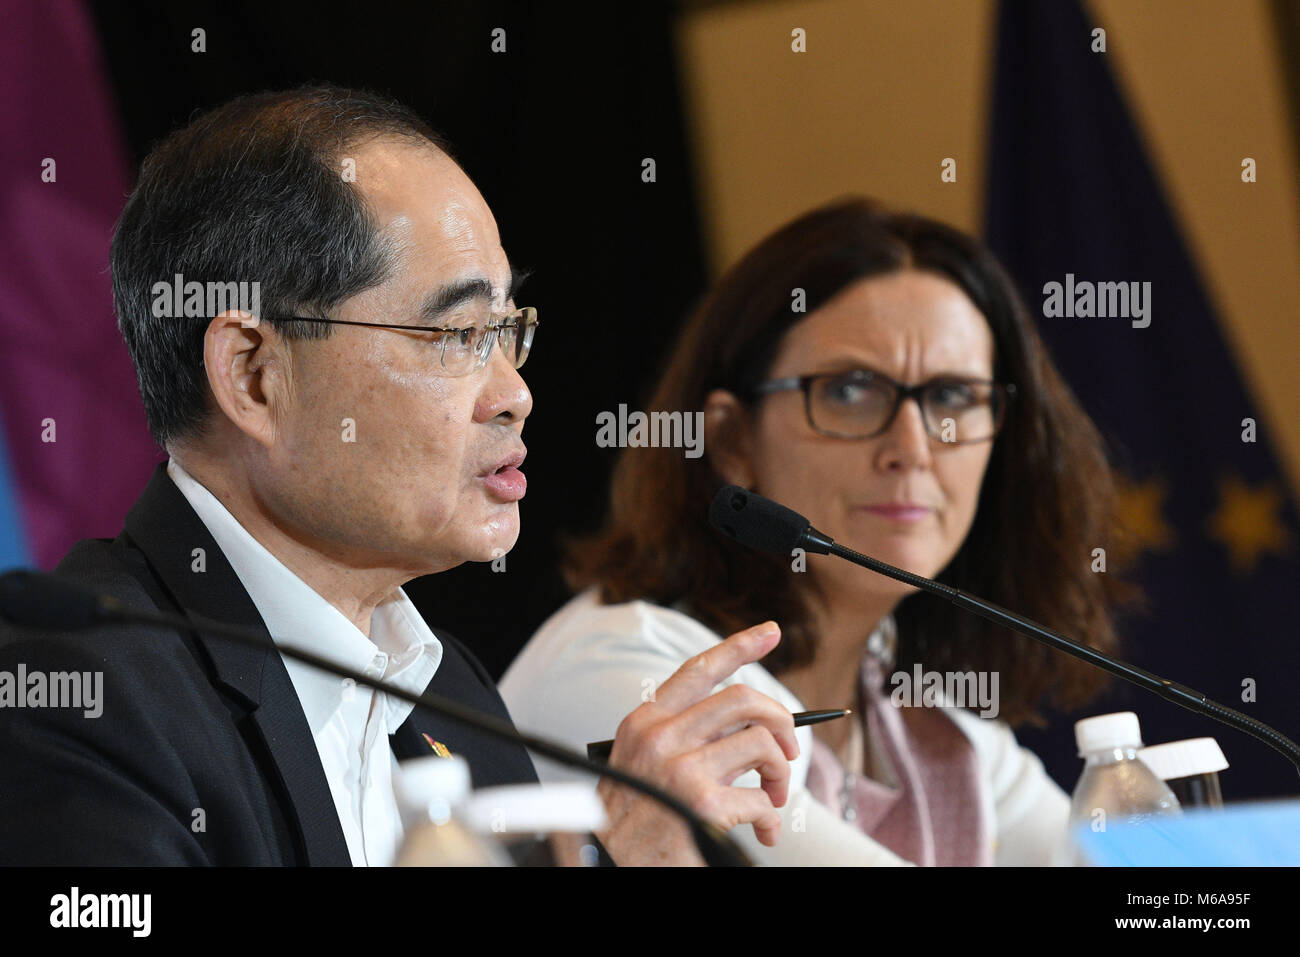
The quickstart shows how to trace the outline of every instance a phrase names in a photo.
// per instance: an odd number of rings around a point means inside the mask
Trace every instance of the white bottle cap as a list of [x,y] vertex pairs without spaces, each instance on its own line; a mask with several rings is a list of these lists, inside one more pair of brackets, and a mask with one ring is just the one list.
[[595,832],[606,828],[607,820],[604,805],[591,783],[581,781],[536,785],[512,785],[487,788],[476,791],[463,808],[463,819],[468,826],[479,831],[496,833]]
[[1139,751],[1139,757],[1164,781],[1201,774],[1218,772],[1230,767],[1215,738],[1203,737],[1172,742],[1144,748]]
[[[394,792],[401,808],[423,815],[435,808],[448,809],[464,800],[470,791],[470,770],[467,761],[462,756],[441,757],[432,755],[401,762]],[[441,811],[434,816],[445,819],[447,812]]]
[[1135,712],[1128,711],[1097,716],[1077,721],[1075,727],[1076,743],[1081,757],[1089,753],[1127,747],[1142,748],[1139,722]]

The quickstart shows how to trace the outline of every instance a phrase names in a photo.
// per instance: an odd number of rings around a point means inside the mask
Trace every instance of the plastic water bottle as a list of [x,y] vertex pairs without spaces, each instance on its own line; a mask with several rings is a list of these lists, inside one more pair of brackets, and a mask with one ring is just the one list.
[[447,757],[430,756],[402,762],[395,789],[406,837],[393,863],[398,866],[509,866],[511,862],[507,854],[490,838],[466,825],[459,814],[470,795],[470,772],[467,762],[459,756]]
[[[1178,800],[1170,789],[1137,755],[1142,746],[1138,717],[1132,711],[1094,717],[1076,722],[1075,731],[1079,754],[1085,761],[1084,769],[1073,794],[1069,821],[1071,829],[1083,822],[1100,831],[1115,823],[1141,823],[1156,815],[1181,813]],[[1069,863],[1082,863],[1078,853],[1071,853]]]
[[1223,803],[1217,772],[1227,769],[1229,765],[1216,740],[1212,736],[1172,742],[1145,748],[1139,752],[1139,757],[1166,783],[1177,798],[1182,808],[1203,807],[1222,809]]

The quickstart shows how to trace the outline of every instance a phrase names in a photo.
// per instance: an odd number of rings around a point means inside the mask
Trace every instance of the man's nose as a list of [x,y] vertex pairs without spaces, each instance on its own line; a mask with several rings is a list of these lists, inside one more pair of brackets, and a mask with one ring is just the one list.
[[507,357],[499,345],[495,345],[487,362],[487,383],[480,397],[480,421],[486,421],[498,418],[508,422],[522,421],[531,413],[533,402],[531,394],[520,372]]

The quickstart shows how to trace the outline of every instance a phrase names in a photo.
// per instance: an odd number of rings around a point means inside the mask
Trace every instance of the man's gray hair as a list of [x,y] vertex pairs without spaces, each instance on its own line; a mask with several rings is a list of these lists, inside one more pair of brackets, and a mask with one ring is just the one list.
[[[446,153],[446,142],[406,106],[369,93],[324,86],[244,96],[202,115],[168,137],[149,154],[117,226],[110,255],[117,320],[134,363],[150,430],[159,445],[202,433],[210,408],[202,341],[211,317],[155,316],[153,286],[183,277],[183,283],[255,283],[264,317],[320,313],[387,279],[393,254],[376,229],[360,193],[346,173],[347,152],[372,139],[390,137],[426,141]],[[269,320],[287,338],[326,338],[330,325]]]

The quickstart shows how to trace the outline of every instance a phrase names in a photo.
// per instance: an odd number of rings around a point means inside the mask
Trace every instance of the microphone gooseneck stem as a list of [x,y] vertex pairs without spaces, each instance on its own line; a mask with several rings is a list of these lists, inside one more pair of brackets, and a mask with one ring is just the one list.
[[1217,720],[1252,736],[1282,753],[1300,770],[1300,745],[1257,719],[1215,702],[1203,694],[1072,640],[1016,613],[942,583],[916,575],[833,542],[810,526],[805,533],[806,550],[839,557],[947,600],[960,607],[1073,656],[1156,693],[1167,700],[1194,712]]

